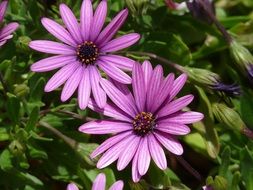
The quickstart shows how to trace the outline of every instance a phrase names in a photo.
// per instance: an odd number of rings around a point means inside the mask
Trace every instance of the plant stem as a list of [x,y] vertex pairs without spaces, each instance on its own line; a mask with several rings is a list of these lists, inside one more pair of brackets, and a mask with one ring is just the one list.
[[76,119],[87,121],[91,121],[96,119],[94,118],[88,117],[84,116],[84,117],[76,113],[66,110],[63,109],[61,110],[52,111],[51,109],[45,109],[47,110],[42,110],[40,113],[40,115],[44,116],[45,115],[49,113],[53,113],[52,114],[56,113],[60,113],[68,115]]
[[127,51],[123,53],[137,54],[135,55],[147,56],[151,58],[155,59],[171,67],[172,67],[180,72],[185,73],[185,72],[182,66],[180,66],[180,65],[168,60],[165,58],[159,56],[153,53],[147,52],[141,52],[131,51]]
[[0,80],[2,84],[3,88],[4,94],[7,94],[8,90],[8,88],[6,84],[3,76],[0,70]]
[[72,148],[75,149],[78,143],[74,140],[72,138],[68,137],[67,136],[63,134],[55,128],[53,127],[49,124],[47,122],[39,121],[39,125],[47,129],[53,133],[60,138],[67,144]]
[[218,21],[216,17],[210,10],[203,1],[204,0],[200,0],[198,1],[202,7],[205,11],[206,13],[216,26],[219,31],[221,32],[225,39],[229,46],[233,40],[232,38],[223,25]]
[[184,160],[182,156],[175,156],[176,158],[185,169],[194,176],[197,180],[201,181],[202,180],[202,176],[200,175],[198,171],[196,171],[185,159]]
[[246,127],[242,130],[242,133],[249,138],[253,140],[253,131],[250,129]]

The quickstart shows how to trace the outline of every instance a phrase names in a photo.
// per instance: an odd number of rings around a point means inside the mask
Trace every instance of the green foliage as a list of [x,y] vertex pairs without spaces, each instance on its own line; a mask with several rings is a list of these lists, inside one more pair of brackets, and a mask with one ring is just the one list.
[[[173,72],[180,75],[180,68],[198,69],[189,78],[182,94],[192,93],[196,96],[193,102],[188,108],[205,114],[204,120],[191,126],[192,132],[187,136],[180,138],[185,150],[180,163],[178,157],[166,151],[168,167],[165,171],[159,170],[153,162],[146,176],[138,183],[133,183],[131,179],[131,165],[126,170],[118,172],[114,164],[101,171],[96,168],[96,159],[92,161],[89,155],[106,137],[96,137],[82,134],[78,132],[77,127],[86,122],[85,117],[99,118],[102,116],[88,110],[81,111],[78,107],[76,97],[65,103],[60,102],[60,89],[49,93],[44,93],[44,87],[53,72],[45,73],[34,73],[30,71],[31,64],[47,56],[33,51],[27,46],[31,40],[42,39],[53,39],[42,26],[40,19],[45,16],[60,22],[58,5],[63,2],[69,5],[78,17],[82,0],[54,0],[50,1],[38,0],[10,0],[8,10],[5,19],[5,23],[15,21],[20,23],[20,27],[15,33],[13,38],[1,48],[0,57],[0,153],[0,189],[27,190],[65,189],[68,183],[75,182],[80,189],[91,189],[91,185],[98,173],[105,172],[107,179],[107,187],[120,179],[124,181],[125,189],[139,190],[150,189],[166,189],[177,190],[200,189],[205,185],[211,186],[216,190],[253,190],[253,135],[244,134],[244,128],[253,129],[253,86],[245,74],[243,69],[237,67],[239,61],[245,66],[245,58],[240,52],[247,52],[248,60],[252,59],[253,39],[253,5],[252,0],[216,0],[215,5],[218,19],[230,33],[240,46],[231,50],[222,35],[214,24],[208,24],[193,17],[187,12],[168,9],[163,0],[109,0],[108,22],[120,10],[126,7],[131,11],[127,21],[120,31],[120,35],[132,31],[140,33],[142,37],[139,43],[128,50],[121,53],[139,61],[150,59],[153,65],[162,64],[166,74]],[[243,92],[240,97],[232,97],[214,90],[210,88],[209,79],[206,75],[212,73],[216,73],[228,84],[236,83],[241,85]],[[178,68],[172,67],[171,63],[177,64]],[[94,7],[99,2],[95,0]],[[232,51],[232,57],[228,50]]]

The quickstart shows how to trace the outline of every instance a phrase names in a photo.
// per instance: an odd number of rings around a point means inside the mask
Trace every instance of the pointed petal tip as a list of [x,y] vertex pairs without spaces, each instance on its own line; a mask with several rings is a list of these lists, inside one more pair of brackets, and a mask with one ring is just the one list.
[[181,149],[177,149],[179,150],[173,152],[173,154],[179,155],[179,156],[183,154],[184,151],[182,147]]
[[36,72],[36,66],[34,66],[34,64],[30,66],[30,70],[33,72]]
[[10,22],[12,23],[8,23],[12,25],[13,30],[15,30],[19,27],[19,23],[15,22]]
[[83,105],[79,103],[79,107],[81,110],[85,110],[87,108],[88,104],[87,105]]
[[107,166],[102,165],[104,164],[99,163],[99,160],[96,166],[98,169],[102,169],[106,167]]
[[60,98],[62,102],[66,102],[70,97],[69,97],[64,94],[62,94]]
[[203,120],[204,118],[204,114],[203,114],[199,112],[200,116],[200,120],[199,121]]
[[85,124],[81,125],[78,129],[79,132],[85,133]]
[[28,45],[29,47],[33,49],[33,41],[30,41]]
[[45,93],[46,92],[50,92],[54,90],[50,89],[52,88],[46,85],[44,88]]
[[127,8],[126,8],[121,11],[125,13],[123,14],[128,14],[129,12]]
[[187,80],[188,76],[186,73],[183,73],[179,76],[182,77],[185,79],[183,80]]
[[68,7],[65,3],[60,3],[59,8],[62,9],[67,8],[65,7],[69,8]]
[[47,17],[43,17],[42,16],[41,21],[42,24],[48,21],[49,19]]

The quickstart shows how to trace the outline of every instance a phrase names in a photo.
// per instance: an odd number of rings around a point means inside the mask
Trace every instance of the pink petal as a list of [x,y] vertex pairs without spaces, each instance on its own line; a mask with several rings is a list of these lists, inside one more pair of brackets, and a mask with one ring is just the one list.
[[141,177],[140,173],[139,175],[138,166],[138,159],[139,157],[141,144],[139,144],[138,150],[137,150],[132,162],[132,178],[133,182],[137,183],[140,179]]
[[161,146],[159,142],[157,142],[157,141],[153,135],[154,134],[150,134],[148,137],[148,140],[149,150],[152,158],[156,164],[160,169],[165,170],[167,167],[167,162],[165,154],[162,147]]
[[99,84],[102,78],[98,70],[95,66],[90,66],[89,69],[90,79],[93,96],[97,104],[100,108],[103,108],[105,106],[106,102],[106,94]]
[[103,134],[118,133],[130,130],[132,129],[132,124],[123,122],[106,120],[95,120],[97,121],[93,121],[86,123],[79,127],[79,131],[84,133],[91,134]]
[[46,53],[54,54],[71,55],[75,55],[76,53],[74,48],[70,46],[56,42],[45,40],[34,40],[29,43],[29,47],[37,51],[43,52]]
[[83,74],[83,70],[82,66],[78,66],[80,67],[72,74],[65,84],[61,94],[61,99],[63,102],[69,99],[73,94],[77,88],[79,84]]
[[93,19],[93,9],[91,0],[83,0],[81,8],[80,17],[81,34],[83,35],[83,39],[84,41],[89,39],[91,27]]
[[104,62],[109,63],[110,63],[121,69],[131,71],[133,67],[133,65],[135,62],[135,61],[126,57],[121,56],[117,55],[106,55],[104,56],[102,55],[98,58]]
[[163,70],[161,66],[159,65],[157,65],[154,70],[150,79],[150,81],[148,85],[147,94],[147,110],[149,110],[150,111],[154,102],[154,101],[157,97],[157,95],[159,91],[160,86],[163,80]]
[[123,84],[111,78],[109,78],[109,81],[118,89],[132,101],[134,102],[134,98],[131,92],[128,87],[128,85]]
[[92,25],[91,29],[90,36],[91,41],[95,41],[97,38],[104,24],[106,18],[107,12],[107,2],[106,0],[102,0],[99,5],[98,5],[94,14]]
[[69,56],[63,55],[57,55],[59,56],[55,56],[43,59],[39,61],[34,63],[31,67],[31,70],[35,72],[44,72],[53,70],[59,68],[76,61],[76,58],[77,57],[68,55]]
[[63,4],[61,4],[60,7],[60,14],[63,21],[65,25],[69,32],[77,43],[82,43],[82,39],[80,29],[80,27],[75,16],[71,10],[67,5]]
[[170,102],[164,106],[161,110],[159,110],[157,114],[159,119],[160,118],[166,116],[167,116],[176,112],[179,111],[184,108],[191,103],[194,97],[193,95],[187,95],[183,97],[182,97],[171,102]]
[[92,26],[90,36],[91,41],[95,41],[97,38],[101,30],[102,29],[105,22],[107,11],[107,2],[106,0],[102,0],[97,7],[95,12],[94,14]]
[[100,173],[96,178],[93,183],[92,190],[105,190],[106,184],[106,176],[102,173]]
[[19,26],[19,24],[14,22],[13,22],[11,23],[10,23],[3,27],[0,32],[0,39],[6,38],[7,37],[13,33]]
[[[1,39],[0,43],[0,47],[4,45],[7,41],[8,40],[5,40]],[[2,42],[2,40],[3,40],[3,41]]]
[[147,88],[149,85],[151,76],[152,76],[153,69],[151,64],[150,62],[146,60],[146,61],[143,62],[142,67],[144,73],[145,83],[146,89],[149,89]]
[[129,10],[125,9],[123,10],[117,14],[117,16],[113,18],[113,19],[103,30],[99,35],[97,40],[95,42],[101,46],[99,47],[101,47],[109,41],[110,41],[115,34],[125,21],[127,17],[128,13],[128,11]]
[[186,74],[182,74],[174,81],[172,89],[170,93],[170,98],[169,102],[170,101],[177,95],[184,85],[187,79],[187,75]]
[[122,151],[124,150],[127,145],[134,137],[133,135],[129,137],[124,139],[118,143],[114,145],[114,146],[107,150],[99,160],[97,164],[97,168],[101,169],[106,167],[112,163],[116,160],[117,160]]
[[117,144],[125,138],[130,136],[132,135],[132,131],[128,131],[128,132],[121,133],[114,136],[110,138],[105,141],[93,151],[91,155],[90,155],[92,159],[96,157],[104,152],[110,148],[114,145]]
[[102,47],[101,47],[100,51],[103,52],[114,52],[120,50],[121,50],[130,46],[134,44],[139,40],[140,36],[139,34],[135,33],[130,33],[132,34],[127,34],[117,38],[109,42]]
[[176,113],[170,116],[160,120],[162,122],[167,122],[183,124],[189,124],[197,122],[203,119],[204,115],[203,114],[198,112],[189,111],[187,112],[182,112]]
[[158,130],[169,134],[176,135],[185,135],[189,133],[190,133],[190,128],[187,126],[183,124],[173,123],[162,122],[158,122],[158,124],[156,128]]
[[71,184],[68,184],[67,189],[68,190],[79,190],[77,186],[73,183],[69,183]]
[[86,109],[87,106],[90,99],[91,88],[90,81],[89,72],[88,68],[89,66],[86,68],[83,67],[83,74],[79,85],[78,92],[78,103],[81,110]]
[[69,33],[66,29],[56,22],[50,19],[46,18],[42,18],[41,22],[42,22],[43,25],[47,30],[50,33],[58,39],[63,42],[71,46],[76,47],[77,44],[73,39]]
[[144,111],[145,104],[146,98],[146,92],[145,83],[144,74],[141,65],[139,63],[135,63],[133,68],[132,77],[133,79],[132,83],[133,91],[135,99],[135,101],[139,111],[141,112]]
[[123,181],[120,180],[116,182],[108,189],[111,190],[122,190],[124,185]]
[[130,84],[131,82],[131,77],[130,77],[124,72],[120,69],[113,65],[112,63],[108,62],[107,63],[102,61],[103,60],[98,60],[97,63],[100,68],[109,76],[115,80],[124,84]]
[[151,109],[151,112],[155,113],[157,110],[162,104],[162,103],[166,103],[164,101],[169,97],[170,91],[171,91],[174,80],[174,74],[169,74],[166,78],[162,83],[160,87],[159,92],[157,95],[157,97],[154,101],[153,105]]
[[129,163],[132,159],[136,152],[138,148],[139,144],[141,138],[137,136],[128,144],[128,145],[122,152],[119,156],[119,158],[117,164],[117,169],[120,171],[124,169]]
[[127,116],[124,112],[117,107],[110,103],[107,103],[103,108],[99,108],[98,106],[93,99],[89,101],[88,106],[91,109],[96,112],[102,113],[103,115],[111,117],[115,119],[123,121],[132,122],[132,119]]
[[0,22],[2,22],[7,8],[8,2],[9,1],[5,0],[1,2],[0,5]]
[[140,143],[138,162],[138,170],[140,174],[141,175],[145,175],[148,170],[150,163],[151,159],[148,146],[148,140],[147,142],[148,138],[146,137],[142,138],[142,139]]
[[72,63],[67,65],[62,68],[53,75],[53,76],[47,83],[44,90],[47,92],[53,91],[54,90],[63,84],[74,72],[80,65],[79,63],[75,62]]
[[113,102],[114,103],[122,110],[126,113],[133,117],[135,117],[135,116],[137,112],[136,108],[133,102],[125,95],[110,82],[108,80],[102,79],[101,82],[100,82],[107,95],[108,95]]
[[183,149],[182,145],[178,142],[179,141],[169,135],[164,133],[163,134],[161,133],[155,133],[154,132],[155,136],[160,143],[168,150],[174,154],[178,155],[182,155],[183,153]]
[[134,98],[131,91],[129,90],[128,85],[126,85],[114,80],[111,78],[109,78],[109,81],[119,90],[124,94],[127,98],[128,99],[132,102],[135,102]]

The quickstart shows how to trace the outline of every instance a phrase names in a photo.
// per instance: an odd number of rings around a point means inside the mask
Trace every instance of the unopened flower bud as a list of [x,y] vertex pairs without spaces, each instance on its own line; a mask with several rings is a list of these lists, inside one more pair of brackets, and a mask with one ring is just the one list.
[[22,97],[26,96],[29,92],[30,91],[29,87],[25,84],[18,84],[20,85],[15,85],[14,92],[14,94],[18,97]]
[[16,46],[17,46],[17,50],[21,52],[29,52],[30,50],[29,46],[27,45],[30,43],[31,39],[27,36],[20,36],[17,41]]
[[213,112],[215,116],[218,121],[224,124],[231,129],[234,130],[241,132],[243,132],[243,131],[246,127],[245,123],[242,120],[240,116],[237,112],[232,109],[228,107],[224,104],[218,103],[214,103],[212,106]]
[[189,10],[193,17],[195,17],[197,19],[204,21],[208,23],[212,23],[213,22],[209,15],[209,13],[215,15],[215,10],[214,6],[212,2],[212,0],[190,0],[186,2],[186,4]]
[[126,3],[129,9],[132,13],[132,14],[136,15],[140,15],[145,13],[147,11],[148,5],[149,0],[126,0]]
[[218,91],[230,96],[237,96],[241,94],[241,91],[240,86],[239,86],[236,84],[232,84],[228,85],[223,83],[220,76],[217,74],[208,70],[204,69],[189,67],[185,67],[181,70],[183,70],[187,73],[190,80],[195,83],[202,86],[208,87],[209,89]]
[[165,0],[165,3],[169,9],[174,10],[187,10],[187,7],[185,2],[181,2],[181,3],[174,2],[174,0]]
[[204,69],[189,67],[184,67],[183,70],[187,73],[190,80],[196,83],[196,84],[205,85],[211,86],[217,84],[220,80],[220,79],[219,75],[215,73],[208,70]]
[[253,77],[253,56],[248,49],[243,46],[234,40],[233,40],[230,45],[230,50],[231,54],[235,61],[237,65],[246,76],[247,77],[252,81]]

